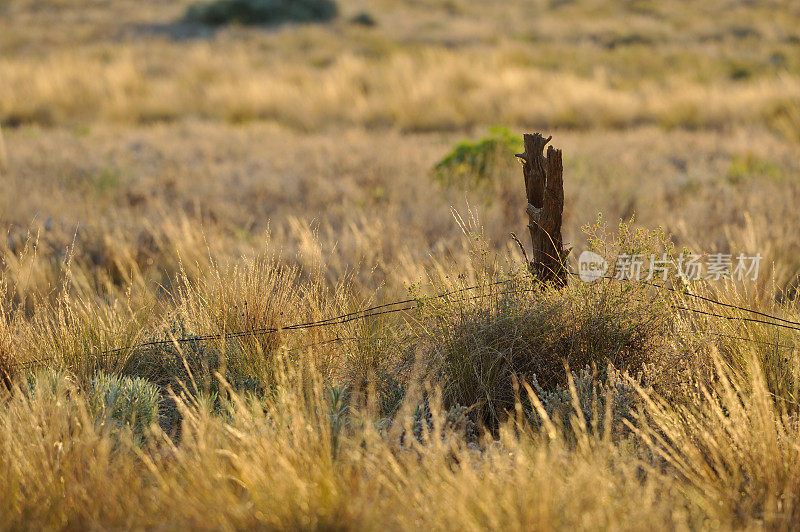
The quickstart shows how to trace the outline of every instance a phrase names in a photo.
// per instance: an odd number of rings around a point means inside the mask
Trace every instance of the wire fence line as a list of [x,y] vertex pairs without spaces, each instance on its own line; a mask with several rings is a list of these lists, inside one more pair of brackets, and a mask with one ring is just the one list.
[[[267,327],[159,340],[152,340],[128,346],[111,348],[90,355],[93,359],[102,360],[127,352],[150,348],[172,346],[193,343],[263,336],[285,331],[306,330],[348,323],[355,321],[418,309],[424,306],[424,301],[445,299],[479,289],[484,289],[507,284],[521,280],[517,277],[510,277],[502,280],[465,287],[430,296],[424,296],[385,303],[319,320],[277,327]],[[800,332],[800,322],[794,321],[753,309],[735,305],[657,283],[645,280],[638,282],[721,307],[756,315],[760,318],[720,314],[682,305],[672,304],[673,309],[710,317],[743,322],[762,324]],[[23,361],[9,364],[11,370],[28,370],[53,364],[58,359],[48,358]],[[467,301],[487,297],[541,291],[541,286],[502,291],[460,298],[455,301]],[[709,332],[710,335],[789,349],[797,349],[795,345],[776,343],[738,336]],[[350,340],[372,340],[378,337],[338,337],[330,339],[299,346],[292,350],[300,350],[321,345]],[[614,281],[625,281],[612,276],[604,276],[599,279]],[[575,272],[568,270],[569,275],[578,276]]]
[[731,335],[709,331],[703,333],[705,334],[735,340],[739,340],[761,345],[765,345],[773,347],[778,347],[793,350],[797,349],[797,345],[793,344],[788,344],[777,342],[773,342],[765,340],[760,340],[741,336]]
[[[284,331],[306,330],[335,325],[417,309],[423,306],[422,300],[445,299],[455,295],[481,288],[488,288],[509,283],[517,278],[509,278],[504,280],[461,288],[430,296],[425,296],[386,303],[316,321],[277,327],[256,328],[239,331],[224,332],[158,340],[152,340],[128,346],[113,348],[90,354],[94,359],[106,359],[126,352],[156,347],[163,347],[201,342],[263,336]],[[11,369],[30,369],[54,363],[56,358],[30,360],[11,364]],[[457,301],[473,300],[483,297],[504,295],[535,291],[535,287],[526,289],[508,290],[484,295],[461,297]],[[308,344],[294,348],[297,350],[343,340],[354,340],[356,337],[338,337],[330,340]],[[376,337],[359,337],[359,339],[368,340]]]
[[[764,312],[719,301],[714,299],[690,292],[647,280],[637,280],[637,282],[660,289],[664,289],[674,293],[720,306],[753,314],[790,325],[800,331],[800,322],[790,320],[769,314]],[[624,281],[627,279],[621,279],[614,276],[603,276],[598,279],[618,281]],[[567,273],[576,277],[580,275],[570,270]]]
[[753,318],[737,316],[732,316],[710,312],[690,307],[686,307],[681,305],[677,305],[672,308],[679,310],[689,311],[696,314],[742,322],[757,323],[769,325],[780,328],[798,331],[800,331],[800,323],[795,326],[783,323],[775,322]]

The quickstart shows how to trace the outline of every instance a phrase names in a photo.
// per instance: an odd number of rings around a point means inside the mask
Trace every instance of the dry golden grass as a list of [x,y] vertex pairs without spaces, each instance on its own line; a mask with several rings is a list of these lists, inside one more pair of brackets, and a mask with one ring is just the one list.
[[744,387],[720,372],[723,385],[693,407],[677,407],[644,392],[641,410],[628,421],[634,435],[620,440],[601,426],[597,430],[573,416],[575,439],[564,439],[556,425],[539,433],[508,421],[495,441],[470,446],[448,426],[434,401],[431,428],[409,438],[414,421],[409,410],[400,411],[393,426],[384,430],[370,409],[350,412],[346,428],[333,423],[331,395],[320,382],[298,386],[296,379],[287,375],[283,392],[264,404],[232,396],[223,416],[210,413],[202,403],[179,402],[184,428],[177,446],[156,429],[150,448],[140,449],[125,433],[117,434],[95,424],[79,393],[60,383],[55,389],[36,388],[32,398],[20,392],[6,402],[0,416],[0,467],[6,480],[2,488],[2,527],[86,528],[95,526],[181,528],[364,528],[403,529],[420,524],[437,529],[449,529],[456,523],[465,529],[550,527],[557,528],[789,528],[798,517],[797,422],[776,408],[758,379]]
[[[220,528],[406,528],[417,522],[433,528],[528,528],[532,526],[649,528],[656,514],[659,527],[786,527],[797,518],[797,396],[799,372],[795,350],[716,338],[715,333],[745,335],[757,340],[775,328],[757,325],[728,329],[726,324],[670,310],[664,303],[675,294],[615,284],[572,285],[562,294],[531,290],[524,276],[503,285],[489,284],[512,268],[479,240],[469,248],[459,271],[439,263],[428,286],[418,287],[422,309],[407,314],[261,338],[247,336],[230,341],[186,342],[147,349],[129,349],[100,360],[91,355],[108,346],[129,346],[150,338],[183,338],[241,328],[314,320],[345,312],[361,304],[351,284],[331,288],[313,271],[301,277],[266,254],[228,267],[198,263],[195,282],[184,276],[172,299],[149,305],[92,297],[94,288],[71,284],[53,304],[36,304],[28,320],[8,311],[3,321],[14,363],[51,353],[69,373],[46,374],[30,386],[22,375],[0,409],[0,466],[7,481],[1,491],[3,528],[167,527]],[[101,420],[89,406],[86,387],[98,370],[146,378],[181,394],[173,399],[164,387],[161,426],[153,425],[144,440]],[[564,355],[574,365],[611,362],[641,375],[598,391],[584,375],[555,385],[540,378],[555,375]],[[466,297],[429,300],[422,295],[478,282],[482,288]],[[394,333],[397,338],[376,345],[358,341],[315,346],[316,341],[333,338],[383,338]],[[539,395],[515,395],[512,375],[536,382]],[[733,284],[708,293],[729,302],[754,304],[749,298],[735,299]],[[769,312],[797,320],[795,305],[772,303]],[[479,436],[482,422],[494,431]],[[774,380],[779,370],[786,372],[784,382]],[[217,380],[223,373],[231,387]]]

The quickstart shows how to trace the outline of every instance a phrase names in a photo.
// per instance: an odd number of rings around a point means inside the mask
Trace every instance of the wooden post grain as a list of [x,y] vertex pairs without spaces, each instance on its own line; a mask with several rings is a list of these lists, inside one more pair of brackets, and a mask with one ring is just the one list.
[[545,138],[540,134],[524,134],[524,153],[516,154],[522,161],[527,200],[526,211],[528,215],[533,255],[529,266],[532,273],[539,280],[559,288],[565,286],[567,281],[566,257],[569,252],[564,252],[561,231],[564,204],[562,154],[561,150],[548,146],[544,156],[544,148],[553,137]]

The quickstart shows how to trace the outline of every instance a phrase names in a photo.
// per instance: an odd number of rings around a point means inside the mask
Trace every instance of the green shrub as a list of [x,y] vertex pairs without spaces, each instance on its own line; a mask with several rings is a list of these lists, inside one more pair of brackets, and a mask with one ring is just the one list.
[[338,454],[339,446],[343,431],[346,429],[349,423],[350,409],[350,390],[347,385],[338,385],[328,384],[326,388],[326,393],[329,406],[329,410],[327,416],[330,423],[331,445],[332,453],[335,458]]
[[147,428],[158,421],[161,396],[159,387],[143,379],[123,377],[98,373],[85,386],[79,386],[73,374],[63,369],[47,368],[28,375],[26,382],[27,386],[27,395],[31,401],[64,401],[70,410],[76,413],[85,412],[95,424],[116,430],[128,426],[136,438],[141,439],[144,435]]
[[160,394],[159,388],[145,379],[121,377],[99,373],[94,378],[91,383],[87,399],[91,413],[98,424],[111,425],[116,428],[127,426],[131,428],[136,436],[142,436],[147,428],[158,421]]
[[515,137],[507,128],[495,127],[490,130],[488,136],[475,142],[465,141],[460,143],[449,153],[434,166],[433,173],[434,179],[444,185],[473,186],[489,183],[515,165],[515,154],[523,151],[521,137]]
[[235,23],[251,25],[272,24],[278,24],[286,22],[310,22],[325,21],[335,18],[339,12],[336,3],[331,0],[218,0],[213,2],[191,6],[186,13],[186,20],[211,25],[220,25]]

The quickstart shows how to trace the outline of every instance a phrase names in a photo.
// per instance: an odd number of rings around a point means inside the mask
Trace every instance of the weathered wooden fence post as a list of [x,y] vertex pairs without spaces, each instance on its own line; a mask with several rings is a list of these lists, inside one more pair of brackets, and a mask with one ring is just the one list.
[[565,287],[567,280],[567,273],[565,262],[569,251],[564,251],[561,231],[564,202],[562,155],[561,150],[548,146],[546,156],[542,154],[545,147],[553,137],[545,138],[540,134],[524,134],[524,153],[515,155],[522,160],[527,199],[526,211],[529,217],[529,227],[532,244],[532,260],[529,265],[534,276],[541,281],[559,288]]

